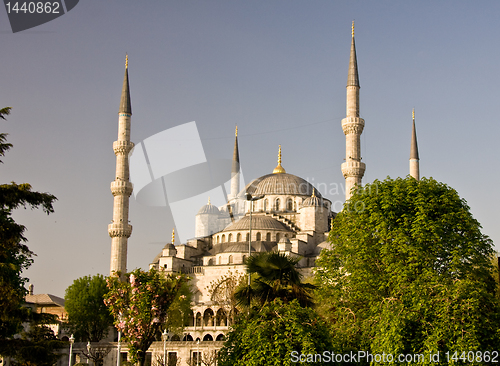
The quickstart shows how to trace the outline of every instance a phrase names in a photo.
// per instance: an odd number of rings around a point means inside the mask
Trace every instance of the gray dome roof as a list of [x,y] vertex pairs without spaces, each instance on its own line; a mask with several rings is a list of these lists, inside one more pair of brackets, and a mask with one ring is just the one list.
[[209,203],[209,204],[204,205],[198,212],[197,214],[199,215],[202,214],[219,214],[219,210],[216,206]]
[[[293,231],[283,223],[271,217],[262,215],[252,215],[252,230],[270,230],[289,231]],[[226,227],[223,231],[228,231],[249,230],[250,218],[249,216],[244,216],[244,217]]]
[[[269,174],[261,177],[254,180],[245,187],[245,192],[249,193],[253,196],[260,195],[294,195],[311,196],[314,188],[311,184],[302,178],[288,173],[281,173],[279,174]],[[317,196],[321,197],[318,191]]]
[[322,205],[322,199],[316,196],[311,196],[304,200],[303,204],[302,202],[302,207],[311,207],[309,206],[317,207]]

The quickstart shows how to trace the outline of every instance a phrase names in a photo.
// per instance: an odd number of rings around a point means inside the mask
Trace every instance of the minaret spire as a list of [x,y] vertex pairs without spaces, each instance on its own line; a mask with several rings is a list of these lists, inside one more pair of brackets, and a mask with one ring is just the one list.
[[351,197],[351,189],[357,185],[361,185],[361,181],[365,171],[365,165],[361,160],[361,156],[360,137],[365,125],[364,119],[359,117],[359,91],[360,87],[359,82],[357,61],[354,34],[354,20],[352,26],[352,36],[350,57],[347,84],[346,109],[346,117],[342,121],[342,128],[346,138],[346,155],[345,162],[341,165],[342,172],[345,178],[345,183],[346,201]]
[[278,163],[277,167],[273,170],[273,174],[275,174],[286,173],[285,169],[282,167],[281,162],[281,157],[282,159],[281,152],[281,145],[279,145],[278,158]]
[[231,175],[231,182],[230,199],[234,199],[238,196],[240,185],[240,173],[239,175],[240,169],[239,153],[238,142],[238,128],[236,125],[235,132],[235,137],[233,157]]
[[417,180],[419,180],[419,158],[417,141],[415,121],[415,111],[413,108],[412,115],[412,121],[413,119],[412,129],[411,146],[410,157],[409,162],[410,160],[410,175],[413,177]]
[[132,231],[132,226],[128,223],[129,211],[129,198],[132,192],[133,188],[132,184],[129,180],[129,154],[134,145],[130,140],[130,132],[132,111],[131,107],[128,74],[128,56],[126,56],[125,72],[120,103],[119,112],[118,139],[113,143],[113,147],[116,157],[116,168],[115,179],[111,184],[111,191],[114,197],[113,212],[113,218],[112,223],[108,225],[108,232],[111,239],[111,250],[110,275],[115,275],[119,274],[123,277],[126,272],[127,260],[127,243]]

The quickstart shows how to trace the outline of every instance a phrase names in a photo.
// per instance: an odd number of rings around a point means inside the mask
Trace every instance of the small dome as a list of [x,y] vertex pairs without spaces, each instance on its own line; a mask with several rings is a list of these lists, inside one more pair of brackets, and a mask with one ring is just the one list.
[[309,197],[302,203],[302,207],[318,207],[322,205],[322,199],[316,196],[316,192],[314,188],[311,197]]
[[[283,223],[271,217],[262,215],[252,215],[252,230],[270,230],[289,231],[293,231]],[[250,216],[244,216],[244,217],[226,227],[223,231],[236,231],[243,230],[248,231],[250,226]]]
[[204,214],[214,214],[218,215],[220,211],[219,210],[216,206],[211,204],[212,203],[209,203],[205,205],[198,211],[197,215]]

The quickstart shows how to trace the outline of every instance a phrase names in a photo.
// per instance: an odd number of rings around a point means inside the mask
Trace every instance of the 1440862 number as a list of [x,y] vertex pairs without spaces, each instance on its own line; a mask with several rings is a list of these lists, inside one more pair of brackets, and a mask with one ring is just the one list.
[[499,363],[498,356],[498,351],[491,351],[493,352],[487,351],[484,352],[480,351],[473,351],[465,352],[465,351],[461,353],[457,352],[451,353],[446,351],[447,362],[453,361],[458,362],[458,361],[467,362],[484,362],[488,363],[490,362],[495,363]]
[[59,10],[60,4],[59,2],[25,2],[21,3],[17,2],[13,3],[6,3],[7,13],[28,13],[32,14],[36,13],[40,14],[42,13],[49,14],[59,14]]

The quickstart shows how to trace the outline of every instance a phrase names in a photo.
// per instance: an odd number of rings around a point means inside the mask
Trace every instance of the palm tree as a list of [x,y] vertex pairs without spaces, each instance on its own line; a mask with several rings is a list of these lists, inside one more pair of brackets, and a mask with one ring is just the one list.
[[298,300],[301,306],[306,307],[314,306],[310,293],[316,286],[302,282],[302,274],[297,270],[296,266],[300,259],[276,252],[262,252],[248,258],[246,263],[247,267],[247,272],[252,275],[252,282],[250,287],[243,287],[236,291],[235,295],[239,305],[244,307],[248,306],[250,300],[254,300],[261,306],[278,298],[282,299],[286,303],[290,302],[294,299]]

